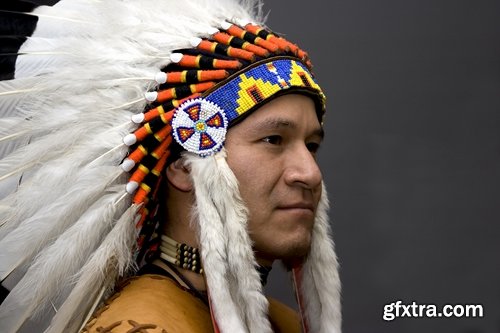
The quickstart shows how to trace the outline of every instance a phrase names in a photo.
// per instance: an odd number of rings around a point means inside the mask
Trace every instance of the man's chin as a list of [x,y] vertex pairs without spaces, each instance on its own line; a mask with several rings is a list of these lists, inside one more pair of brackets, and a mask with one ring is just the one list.
[[286,258],[282,259],[282,262],[287,271],[291,271],[294,268],[302,266],[302,265],[305,261],[307,257],[308,256],[302,256],[304,257]]
[[306,260],[308,255],[310,251],[310,244],[306,245],[308,246],[303,246],[294,248],[294,250],[284,255],[280,258],[283,263],[287,269],[291,269],[292,268],[300,265]]

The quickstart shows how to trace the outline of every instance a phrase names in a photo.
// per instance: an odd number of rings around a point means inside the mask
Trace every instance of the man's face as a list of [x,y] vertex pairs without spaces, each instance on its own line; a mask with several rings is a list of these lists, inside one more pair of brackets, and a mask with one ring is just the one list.
[[277,98],[264,105],[228,131],[225,144],[228,163],[239,182],[239,186],[242,197],[249,211],[249,231],[258,259],[267,264],[276,259],[291,259],[305,256],[310,249],[311,236],[316,210],[321,194],[322,175],[316,161],[315,154],[322,140],[323,132],[317,117],[313,100],[303,95],[289,94]]

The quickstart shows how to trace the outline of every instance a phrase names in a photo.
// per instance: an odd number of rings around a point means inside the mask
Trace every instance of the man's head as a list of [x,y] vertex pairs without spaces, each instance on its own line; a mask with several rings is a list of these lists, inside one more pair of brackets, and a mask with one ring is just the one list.
[[[240,194],[248,213],[248,229],[258,263],[269,266],[275,259],[291,260],[305,257],[309,251],[314,221],[321,194],[322,175],[316,161],[316,153],[323,139],[323,129],[319,122],[314,101],[311,97],[301,94],[285,94],[274,99],[260,107],[228,131],[224,145],[227,155],[227,164],[236,177]],[[164,227],[170,233],[178,233],[181,228],[194,235],[189,215],[194,201],[193,186],[189,168],[185,164],[185,159],[181,158],[169,165],[166,171],[170,195],[167,199],[167,221]],[[182,240],[198,246],[196,238],[183,235]]]
[[275,259],[287,259],[305,256],[309,250],[314,219],[321,192],[322,175],[316,162],[316,154],[323,137],[323,131],[317,117],[314,102],[310,97],[298,94],[287,94],[279,97],[262,106],[228,132],[225,144],[228,164],[238,180],[241,194],[249,213],[248,229],[256,250],[257,260],[271,261]]

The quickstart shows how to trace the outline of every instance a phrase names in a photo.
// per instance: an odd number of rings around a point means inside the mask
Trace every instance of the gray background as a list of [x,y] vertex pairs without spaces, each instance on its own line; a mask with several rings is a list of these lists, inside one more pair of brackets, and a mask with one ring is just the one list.
[[[486,333],[500,332],[500,267],[498,257],[500,246],[500,48],[500,1],[405,1],[352,0],[348,1],[268,1],[263,8],[269,12],[268,25],[308,50],[313,60],[317,77],[329,99],[326,123],[326,139],[320,154],[320,161],[333,203],[332,217],[343,286],[343,329],[347,333],[370,332],[437,332]],[[383,305],[397,300],[422,303],[451,304],[481,303],[484,307],[484,319],[426,319],[400,318],[388,323],[382,320]],[[292,303],[292,297],[279,280],[283,273],[274,269],[269,288],[272,294]]]

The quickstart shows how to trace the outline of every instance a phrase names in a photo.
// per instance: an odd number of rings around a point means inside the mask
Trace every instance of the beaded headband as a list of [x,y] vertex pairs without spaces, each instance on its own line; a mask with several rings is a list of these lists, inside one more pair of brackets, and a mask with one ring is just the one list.
[[312,94],[317,100],[320,109],[318,113],[321,119],[324,112],[325,97],[310,71],[311,64],[306,53],[294,44],[256,25],[246,24],[243,28],[235,24],[223,22],[220,30],[214,29],[208,38],[192,38],[191,43],[192,49],[183,49],[170,55],[171,63],[154,77],[159,86],[158,91],[147,92],[144,97],[149,103],[144,113],[133,115],[132,121],[141,126],[133,133],[124,137],[124,143],[131,147],[131,152],[122,164],[122,168],[131,174],[126,191],[133,195],[133,203],[143,204],[140,212],[141,218],[136,228],[141,231],[138,242],[139,250],[145,240],[151,236],[153,225],[148,225],[145,231],[143,224],[155,216],[154,201],[163,170],[171,153],[173,139],[184,149],[204,157],[214,154],[222,148],[228,128],[246,114],[279,94],[296,91]]
[[205,94],[201,97],[186,101],[176,109],[172,122],[172,127],[175,140],[186,150],[202,156],[210,155],[220,150],[224,142],[227,127],[242,115],[258,106],[279,92],[292,88],[298,88],[309,89],[315,92],[321,92],[320,88],[314,81],[308,69],[299,61],[287,58],[273,58],[257,64],[239,75],[229,79],[212,91]]

